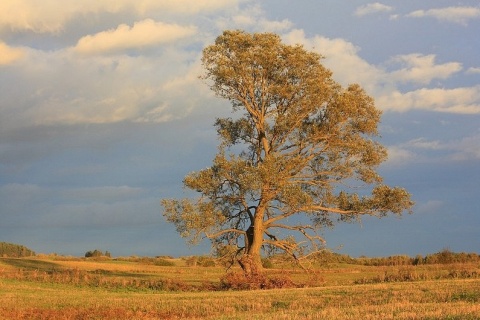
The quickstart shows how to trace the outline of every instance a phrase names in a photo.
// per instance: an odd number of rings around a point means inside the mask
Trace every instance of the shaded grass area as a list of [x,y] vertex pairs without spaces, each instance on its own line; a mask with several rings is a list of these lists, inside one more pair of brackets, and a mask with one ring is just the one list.
[[49,271],[62,268],[60,264],[54,262],[35,259],[15,258],[0,258],[0,262],[4,264],[23,269],[30,270]]

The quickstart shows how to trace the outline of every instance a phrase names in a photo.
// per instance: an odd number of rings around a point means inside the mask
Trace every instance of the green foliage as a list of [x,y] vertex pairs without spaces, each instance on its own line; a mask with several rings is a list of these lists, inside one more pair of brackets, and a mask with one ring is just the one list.
[[2,242],[0,242],[0,257],[26,257],[35,256],[35,252],[26,247],[22,245],[10,243]]

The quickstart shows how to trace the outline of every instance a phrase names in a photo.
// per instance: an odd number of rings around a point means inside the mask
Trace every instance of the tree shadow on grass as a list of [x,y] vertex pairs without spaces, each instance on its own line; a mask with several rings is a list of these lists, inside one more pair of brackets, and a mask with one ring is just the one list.
[[53,270],[64,269],[58,264],[50,262],[31,259],[11,258],[1,258],[0,260],[1,262],[12,266],[17,268],[29,270],[49,271]]

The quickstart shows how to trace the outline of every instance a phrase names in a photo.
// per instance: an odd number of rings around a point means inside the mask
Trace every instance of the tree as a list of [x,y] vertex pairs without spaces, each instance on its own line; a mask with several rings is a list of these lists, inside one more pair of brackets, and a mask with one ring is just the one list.
[[4,242],[0,242],[0,257],[22,257],[35,256],[35,252],[32,250],[22,245],[11,243]]
[[382,184],[382,178],[375,170],[387,157],[386,149],[373,139],[378,136],[377,126],[380,120],[381,112],[375,108],[373,101],[357,83],[344,88],[332,79],[332,73],[321,64],[321,56],[298,45],[292,46],[283,44],[279,36],[269,33],[248,34],[242,31],[225,31],[213,44],[204,49],[202,60],[206,72],[203,77],[217,96],[229,100],[234,111],[241,114],[234,118],[217,119],[215,124],[221,143],[211,167],[186,175],[183,185],[201,194],[198,199],[162,199],[163,214],[168,221],[175,224],[178,232],[192,243],[197,243],[203,235],[210,239],[214,248],[229,252],[247,274],[251,276],[261,272],[261,250],[286,252],[298,261],[325,247],[325,241],[317,232],[326,227],[332,227],[338,222],[358,221],[361,215],[383,217],[390,213],[400,215],[406,210],[410,211],[413,204],[407,191],[398,187],[392,188]]
[[97,249],[93,250],[95,251],[88,251],[85,253],[85,257],[97,257],[106,256],[110,257],[110,256],[107,250],[105,254],[103,252]]

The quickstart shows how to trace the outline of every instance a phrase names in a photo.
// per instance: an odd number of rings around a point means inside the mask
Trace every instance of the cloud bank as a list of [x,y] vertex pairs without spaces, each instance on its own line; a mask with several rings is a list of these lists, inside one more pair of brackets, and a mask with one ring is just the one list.
[[98,15],[103,13],[114,14],[133,14],[139,17],[144,17],[153,13],[164,12],[172,14],[186,15],[190,16],[202,13],[209,13],[224,9],[235,8],[242,0],[211,0],[207,1],[187,0],[179,0],[175,1],[165,0],[139,0],[135,1],[127,0],[84,0],[80,1],[74,0],[63,0],[61,4],[54,0],[44,0],[40,6],[37,0],[2,0],[0,3],[0,29],[9,29],[15,31],[31,31],[37,33],[56,33],[63,32],[67,23],[75,18],[90,15]]
[[136,23],[131,27],[122,23],[115,29],[105,31],[92,35],[85,36],[80,39],[74,49],[77,52],[84,54],[93,54],[117,52],[133,48],[142,48],[150,46],[172,42],[176,40],[194,35],[197,31],[196,26],[182,26],[175,24],[169,24],[160,22],[156,22],[151,19],[147,19]]

